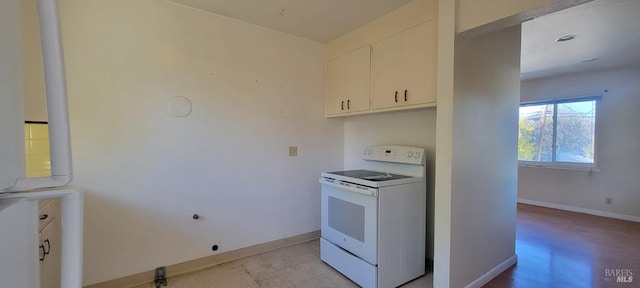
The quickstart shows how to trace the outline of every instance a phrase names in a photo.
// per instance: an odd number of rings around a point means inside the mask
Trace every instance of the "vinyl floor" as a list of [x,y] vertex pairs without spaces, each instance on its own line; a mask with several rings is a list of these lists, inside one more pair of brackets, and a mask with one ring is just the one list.
[[[504,272],[483,287],[490,288],[578,288],[582,287],[613,288],[633,288],[640,287],[640,223],[607,218],[523,204],[518,204],[517,222],[516,251],[518,263]],[[167,279],[169,288],[218,288],[245,288],[273,287],[282,288],[296,287],[313,288],[341,288],[360,287],[320,260],[319,255],[319,241],[315,240],[241,259],[188,274]],[[406,284],[402,288],[432,287],[433,274],[426,275]],[[147,284],[135,288],[153,288],[154,284]]]
[[[319,250],[319,239],[237,260],[181,276],[168,278],[168,288],[303,288],[341,288],[360,287],[326,264],[320,259]],[[428,274],[402,286],[404,288],[432,287],[432,275]],[[146,284],[135,288],[155,288],[155,284]]]

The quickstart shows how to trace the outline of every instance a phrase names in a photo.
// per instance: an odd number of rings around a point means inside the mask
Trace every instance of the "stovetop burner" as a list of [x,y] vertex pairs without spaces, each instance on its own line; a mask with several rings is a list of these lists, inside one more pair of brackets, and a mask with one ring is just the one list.
[[401,179],[412,178],[409,176],[399,175],[395,174],[380,172],[365,170],[348,170],[346,171],[327,172],[330,174],[333,174],[348,177],[378,182],[379,181],[385,181]]

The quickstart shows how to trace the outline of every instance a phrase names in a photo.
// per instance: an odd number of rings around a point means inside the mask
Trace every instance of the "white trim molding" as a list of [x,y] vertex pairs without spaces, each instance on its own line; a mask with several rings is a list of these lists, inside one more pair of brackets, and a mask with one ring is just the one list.
[[640,217],[636,216],[616,213],[585,208],[571,206],[567,205],[545,202],[518,198],[516,202],[520,203],[549,208],[568,211],[572,212],[581,213],[598,216],[623,220],[636,222],[640,222]]
[[486,284],[492,280],[506,270],[517,263],[517,255],[513,255],[480,277],[465,287],[468,288],[479,288]]

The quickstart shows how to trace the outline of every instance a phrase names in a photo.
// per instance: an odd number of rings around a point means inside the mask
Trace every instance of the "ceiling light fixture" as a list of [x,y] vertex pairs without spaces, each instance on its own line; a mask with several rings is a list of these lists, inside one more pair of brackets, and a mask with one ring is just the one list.
[[590,58],[588,59],[583,60],[580,62],[586,63],[596,61],[599,59],[597,58]]
[[564,42],[572,40],[576,38],[576,35],[566,35],[556,39],[555,41],[558,42]]

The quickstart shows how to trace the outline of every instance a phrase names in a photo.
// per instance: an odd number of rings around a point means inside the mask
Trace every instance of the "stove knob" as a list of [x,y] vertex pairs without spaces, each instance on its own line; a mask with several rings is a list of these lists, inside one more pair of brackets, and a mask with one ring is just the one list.
[[407,157],[409,158],[413,157],[413,152],[409,151],[408,153],[407,151]]

